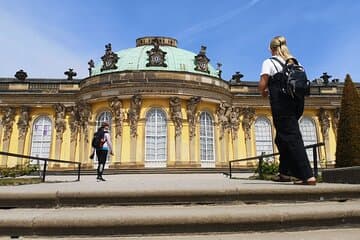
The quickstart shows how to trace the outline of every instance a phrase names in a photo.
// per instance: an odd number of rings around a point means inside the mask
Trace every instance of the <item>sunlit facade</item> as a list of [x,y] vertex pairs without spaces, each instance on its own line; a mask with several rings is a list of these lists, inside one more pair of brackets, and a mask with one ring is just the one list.
[[[89,60],[89,76],[83,79],[73,79],[74,73],[70,68],[66,73],[67,79],[45,79],[27,78],[25,71],[18,71],[15,78],[0,78],[0,141],[1,151],[63,160],[80,161],[84,168],[93,169],[96,165],[96,160],[90,159],[91,147],[91,138],[103,121],[109,122],[114,151],[114,155],[109,157],[107,168],[218,168],[227,167],[230,160],[255,156],[260,154],[278,152],[274,142],[275,134],[268,99],[261,97],[257,90],[257,78],[250,81],[242,81],[242,75],[237,71],[230,80],[222,80],[220,66],[215,69],[211,64],[206,52],[206,47],[202,46],[197,54],[177,47],[177,39],[163,37],[144,37],[136,40],[136,47],[113,52],[111,44],[106,45],[105,54],[97,64]],[[337,124],[343,84],[337,81],[326,82],[319,80],[312,83],[311,96],[307,97],[304,115],[299,122],[305,144],[324,142],[326,146],[317,153],[322,167],[333,166],[335,157]],[[26,159],[15,160],[0,155],[0,167],[8,167],[28,163]],[[71,168],[66,164],[50,164],[49,168],[58,170]],[[243,163],[244,167],[252,166],[251,163]],[[312,160],[312,153],[310,149],[307,153]]]

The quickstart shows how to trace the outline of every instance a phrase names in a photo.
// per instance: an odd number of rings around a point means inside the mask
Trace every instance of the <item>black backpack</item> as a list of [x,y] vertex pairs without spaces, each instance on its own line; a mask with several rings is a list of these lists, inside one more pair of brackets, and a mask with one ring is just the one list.
[[293,98],[297,97],[302,98],[310,95],[310,82],[307,77],[304,68],[298,64],[298,61],[294,58],[290,58],[286,60],[285,64],[278,59],[273,57],[269,59],[272,61],[272,59],[278,62],[283,68],[281,72],[279,72],[273,61],[275,67],[278,72],[282,74],[282,87],[281,91],[285,94],[289,95]]
[[91,142],[93,148],[98,149],[102,147],[105,142],[104,138],[105,132],[103,129],[104,128],[100,128],[97,132],[95,132],[92,140],[92,144]]

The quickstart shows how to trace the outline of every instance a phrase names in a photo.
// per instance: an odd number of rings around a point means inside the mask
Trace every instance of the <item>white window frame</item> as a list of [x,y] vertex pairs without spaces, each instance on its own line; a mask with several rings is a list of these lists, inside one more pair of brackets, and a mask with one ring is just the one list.
[[[317,144],[318,142],[317,137],[316,126],[314,120],[310,117],[306,117],[306,116],[301,118],[299,122],[299,126],[304,144],[304,146],[312,144]],[[306,150],[308,158],[312,166],[313,166],[313,149],[311,148],[306,149]],[[317,148],[317,157],[319,157],[319,152]],[[318,161],[318,165],[320,166],[320,161]]]
[[200,132],[199,136],[200,150],[200,157],[201,167],[205,167],[214,168],[216,164],[215,155],[215,146],[214,125],[214,121],[212,117],[208,112],[205,111],[200,113]]
[[[30,155],[32,156],[45,158],[49,158],[50,156],[52,141],[52,123],[51,119],[47,116],[45,115],[41,115],[34,120],[32,128],[31,148],[31,152]],[[43,161],[39,162],[36,160],[31,160],[30,163],[33,164],[38,164],[42,165]],[[49,133],[45,133],[45,131],[47,132]],[[39,149],[40,151],[36,150]]]
[[[265,154],[270,154],[274,153],[273,142],[272,126],[270,120],[265,117],[261,116],[256,119],[254,124],[255,134],[255,141],[256,155],[258,156],[262,154],[262,152],[265,152]],[[273,157],[269,159],[273,160]]]
[[[144,163],[145,167],[150,168],[155,168],[160,167],[158,168],[166,167],[167,163],[167,117],[166,113],[163,109],[156,107],[149,109],[146,115],[145,130],[145,154]],[[163,149],[163,152],[159,153],[157,149]],[[154,142],[150,142],[150,139],[154,139]],[[156,117],[152,118],[154,114]],[[155,156],[153,158],[149,156]],[[156,122],[151,122],[153,120]]]

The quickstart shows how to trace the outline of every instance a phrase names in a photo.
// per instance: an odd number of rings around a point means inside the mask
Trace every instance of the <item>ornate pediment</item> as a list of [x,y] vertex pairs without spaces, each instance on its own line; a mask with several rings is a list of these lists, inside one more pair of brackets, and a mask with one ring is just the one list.
[[203,72],[210,73],[209,69],[208,68],[208,64],[210,61],[210,60],[206,55],[206,46],[201,46],[201,49],[198,55],[196,56],[195,57],[195,62],[196,68],[195,66],[194,70]]
[[112,51],[112,48],[110,43],[106,45],[105,46],[106,50],[105,51],[105,55],[101,57],[102,61],[103,61],[103,65],[101,69],[101,71],[109,70],[113,69],[117,69],[116,63],[117,63],[119,58],[117,54]]
[[152,66],[158,66],[167,67],[167,65],[165,62],[165,56],[167,53],[160,49],[159,46],[159,40],[156,38],[152,40],[152,43],[154,47],[149,51],[147,51],[148,57],[148,62],[146,65],[147,67]]

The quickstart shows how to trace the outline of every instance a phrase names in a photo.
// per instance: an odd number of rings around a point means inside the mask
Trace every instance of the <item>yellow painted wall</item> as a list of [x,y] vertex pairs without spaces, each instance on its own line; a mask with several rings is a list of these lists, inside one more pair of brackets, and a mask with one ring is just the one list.
[[[138,129],[136,160],[138,165],[144,164],[145,154],[145,128],[146,114],[150,109],[155,107],[160,108],[166,113],[167,123],[167,154],[169,166],[174,166],[175,162],[175,130],[174,125],[170,117],[169,102],[169,98],[144,98],[142,104]],[[219,129],[216,111],[218,104],[210,102],[201,101],[197,108],[198,113],[196,128],[196,135],[194,139],[195,149],[195,158],[191,159],[200,165],[200,113],[206,111],[211,115],[213,121],[214,133],[215,158],[217,163],[224,163],[224,158],[222,160],[219,136]],[[40,116],[46,116],[50,118],[52,122],[52,141],[50,153],[50,158],[55,158],[56,133],[54,121],[54,109],[50,107],[48,108],[32,108],[30,114],[31,118],[29,124],[30,126],[27,133],[24,148],[24,154],[30,155],[34,121]],[[237,144],[232,140],[230,132],[226,131],[224,137],[226,144],[226,160],[246,158],[245,134],[240,121],[239,130],[237,134],[238,139]],[[130,129],[126,113],[128,112],[130,105],[130,99],[122,100],[125,117],[123,124],[121,154],[121,163],[125,164],[130,162]],[[186,112],[186,101],[182,100],[182,106],[183,126],[181,138],[181,160],[184,164],[189,163],[190,155],[189,129]],[[89,149],[88,153],[84,153],[86,158],[91,154],[91,140],[94,133],[97,116],[104,111],[112,112],[107,101],[102,101],[91,104],[91,109],[92,115],[89,124]],[[62,150],[59,158],[63,160],[79,161],[79,151],[82,151],[78,142],[75,154],[75,159],[70,159],[70,138],[71,134],[69,124],[69,116],[66,116],[66,128],[63,134]],[[11,142],[9,152],[19,153],[18,144],[18,132],[17,124],[19,116],[19,109],[17,109],[11,137]],[[322,142],[323,139],[319,122],[317,109],[305,109],[304,116],[310,117],[315,123],[318,142]],[[331,126],[329,130],[330,144],[330,160],[335,159],[336,145],[335,134],[333,130],[331,120]],[[272,123],[272,121],[270,109],[262,109],[256,109],[256,117],[262,116],[265,117]],[[253,124],[251,131],[252,141],[252,156],[256,155],[255,137]],[[112,121],[111,131],[112,141],[115,148],[119,147],[115,139],[115,123]],[[9,159],[8,164],[9,167],[16,165],[16,159]],[[274,143],[275,131],[272,127],[273,137],[273,146],[274,152],[278,152]],[[320,160],[325,158],[325,153],[324,148],[321,148],[320,155]],[[73,165],[61,164],[60,168],[73,168]],[[110,158],[110,164],[116,161],[116,156]],[[59,165],[50,165],[50,167],[59,167]],[[235,147],[238,153],[235,157]],[[241,163],[242,166],[246,166],[246,163]],[[87,159],[82,160],[86,161],[93,162]],[[0,144],[3,144],[2,138]],[[3,132],[0,137],[3,137]]]

